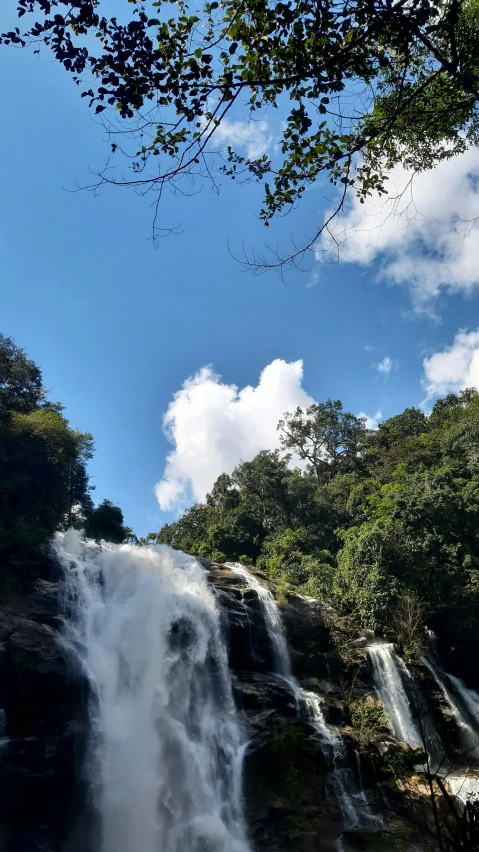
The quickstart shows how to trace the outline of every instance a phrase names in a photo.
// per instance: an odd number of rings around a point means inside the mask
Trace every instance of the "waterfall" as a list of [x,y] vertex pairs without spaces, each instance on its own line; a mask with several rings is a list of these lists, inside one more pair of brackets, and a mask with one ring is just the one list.
[[291,668],[290,656],[282,624],[281,615],[276,600],[270,591],[264,586],[259,581],[248,569],[239,563],[226,563],[226,567],[230,568],[234,573],[244,578],[251,587],[256,591],[264,613],[266,626],[272,649],[276,672],[289,683],[293,683]]
[[226,655],[214,596],[207,583],[206,573],[194,559],[165,546],[101,545],[82,541],[78,532],[71,530],[57,536],[54,545],[65,572],[65,604],[68,613],[63,640],[80,661],[90,684],[90,741],[87,768],[91,794],[101,825],[100,852],[247,852],[241,804],[241,768],[245,744],[237,722]]
[[330,758],[332,768],[331,775],[332,784],[340,804],[346,828],[369,827],[378,827],[380,821],[372,813],[365,793],[357,783],[352,769],[347,765],[348,757],[343,741],[328,728],[321,707],[321,700],[317,694],[303,689],[292,674],[290,655],[284,631],[279,607],[271,591],[267,588],[244,566],[239,563],[225,563],[228,567],[238,575],[243,577],[257,593],[262,606],[267,630],[273,652],[276,672],[291,688],[295,696],[298,714],[315,729],[325,752]]
[[373,669],[373,677],[376,690],[388,715],[394,735],[399,740],[415,747],[421,747],[423,743],[423,738],[413,717],[411,705],[406,692],[404,684],[409,682],[411,690],[415,690],[412,677],[404,663],[394,650],[394,645],[387,643],[378,643],[370,646],[368,650]]
[[454,676],[445,672],[440,666],[435,657],[431,655],[423,657],[423,662],[433,676],[448,705],[456,723],[463,748],[469,757],[479,761],[479,696],[475,691],[468,689],[462,681]]

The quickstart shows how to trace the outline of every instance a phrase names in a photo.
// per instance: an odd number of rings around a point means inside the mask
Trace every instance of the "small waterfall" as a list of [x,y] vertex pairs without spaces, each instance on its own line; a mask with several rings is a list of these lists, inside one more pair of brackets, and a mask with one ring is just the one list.
[[236,574],[244,578],[251,587],[257,592],[264,614],[268,634],[271,644],[276,671],[281,677],[292,684],[291,664],[289,652],[282,624],[280,611],[276,601],[270,591],[260,583],[258,579],[239,563],[226,563],[226,567],[230,568]]
[[455,720],[462,746],[467,756],[477,761],[479,760],[479,696],[475,691],[468,689],[462,681],[454,676],[445,672],[440,666],[435,657],[431,655],[423,657],[423,662],[433,676],[448,705]]
[[204,571],[194,559],[165,546],[98,545],[82,541],[78,532],[71,530],[56,537],[55,548],[65,572],[67,618],[64,641],[79,658],[90,683],[90,751],[87,767],[91,793],[101,826],[100,852],[249,852],[242,819],[241,770],[245,745],[237,722],[224,643],[219,629],[219,614]]
[[272,648],[277,674],[288,683],[295,695],[298,715],[310,724],[316,731],[324,749],[330,759],[332,769],[331,776],[333,787],[340,804],[346,828],[369,827],[378,827],[381,823],[372,813],[364,791],[358,786],[353,770],[347,765],[348,757],[343,741],[328,728],[321,707],[321,700],[317,694],[303,689],[292,675],[290,656],[278,605],[271,591],[261,584],[257,578],[245,567],[239,563],[225,563],[228,567],[238,575],[243,577],[257,593],[262,605],[266,625]]
[[385,643],[370,645],[368,650],[373,669],[373,676],[376,690],[384,706],[389,718],[394,735],[399,740],[415,747],[422,747],[423,741],[420,730],[414,720],[410,702],[408,698],[404,684],[409,682],[411,690],[415,690],[412,677],[402,660],[395,652],[393,644]]

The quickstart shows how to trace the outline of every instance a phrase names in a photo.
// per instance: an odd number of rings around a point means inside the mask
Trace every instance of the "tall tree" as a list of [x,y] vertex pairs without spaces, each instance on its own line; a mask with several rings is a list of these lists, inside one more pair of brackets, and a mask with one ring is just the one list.
[[71,467],[70,473],[69,502],[66,527],[74,526],[79,527],[83,526],[86,518],[94,509],[91,494],[95,487],[90,484],[87,468],[88,461],[93,457],[94,449],[93,436],[89,433],[78,433],[78,448],[77,455]]
[[366,432],[365,420],[343,411],[342,404],[339,400],[333,401],[329,400],[325,403],[313,404],[305,412],[299,406],[294,413],[286,413],[278,425],[282,449],[298,454],[301,460],[307,462],[309,468],[315,475],[319,483],[327,482],[340,472],[346,472],[358,466],[360,452],[363,448]]
[[39,403],[44,400],[45,393],[42,384],[42,376],[39,367],[27,357],[23,349],[19,348],[12,339],[0,333],[0,412],[13,411],[24,413],[28,413],[34,410]]
[[[160,194],[167,184],[191,192],[191,180],[199,176],[215,180],[215,154],[223,154],[219,167],[234,179],[241,175],[264,183],[264,200],[259,214],[265,225],[299,201],[309,185],[323,177],[340,188],[339,212],[350,189],[363,200],[372,191],[387,192],[387,173],[397,162],[414,171],[427,169],[479,142],[479,0],[278,0],[202,0],[190,8],[185,0],[173,5],[167,0],[131,0],[132,16],[110,17],[100,0],[17,0],[19,15],[35,14],[34,22],[23,35],[18,28],[2,35],[4,44],[23,45],[44,42],[74,78],[96,114],[104,120],[113,153],[124,153],[131,158],[133,173],[129,179],[112,177],[110,162],[98,182],[121,182]],[[252,122],[273,106],[284,108],[285,117],[277,157],[270,153],[247,157],[221,143],[232,115]],[[303,245],[270,261],[272,265],[285,264],[313,247],[330,221],[320,223]]]
[[86,535],[98,541],[103,540],[114,543],[122,543],[132,530],[125,528],[123,514],[121,508],[115,505],[107,499],[104,499],[98,506],[92,509],[87,518],[85,526],[85,531]]
[[123,526],[122,511],[107,500],[94,509],[86,466],[94,450],[92,434],[72,429],[63,414],[61,405],[47,400],[39,368],[11,338],[0,334],[0,592],[5,590],[5,570],[25,578],[35,571],[43,546],[47,544],[57,529],[72,526],[81,527],[87,524],[91,535],[112,541],[135,540],[131,530]]
[[46,543],[64,521],[69,506],[71,469],[77,462],[80,436],[70,429],[66,420],[58,411],[42,406],[28,413],[10,412],[0,418],[0,553],[3,563],[14,564],[27,563],[35,558],[35,549]]

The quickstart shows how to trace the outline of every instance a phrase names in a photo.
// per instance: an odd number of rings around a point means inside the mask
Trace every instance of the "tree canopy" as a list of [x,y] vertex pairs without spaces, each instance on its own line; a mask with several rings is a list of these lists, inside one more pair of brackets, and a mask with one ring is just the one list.
[[[413,407],[383,422],[376,431],[366,429],[363,421],[344,411],[339,401],[320,404],[284,416],[279,428],[285,431],[284,450],[293,450],[309,463],[304,470],[294,469],[279,452],[262,451],[253,461],[241,463],[231,474],[219,477],[205,503],[195,504],[182,518],[148,537],[149,541],[167,542],[180,549],[221,561],[229,559],[256,565],[278,584],[324,599],[364,626],[381,629],[402,645],[407,641],[398,612],[413,610],[428,627],[439,633],[445,654],[458,660],[464,675],[477,681],[473,659],[467,650],[479,640],[479,392],[470,389],[436,402],[429,417]],[[350,453],[337,454],[337,447],[349,447]]]
[[[192,180],[203,178],[217,182],[219,170],[233,178],[263,182],[264,196],[259,215],[265,225],[297,204],[310,184],[322,179],[340,188],[336,214],[351,190],[363,200],[373,191],[386,192],[388,171],[399,162],[413,172],[428,169],[478,143],[479,57],[479,0],[274,0],[204,0],[191,6],[184,0],[130,1],[112,17],[103,0],[17,0],[18,15],[34,14],[34,22],[22,32],[19,27],[0,36],[6,45],[46,44],[70,73],[107,130],[112,154],[130,157],[133,174],[114,178],[110,163],[97,182],[123,182],[156,194],[157,203],[168,184],[189,194]],[[249,158],[222,142],[222,131],[230,118],[253,122],[279,107],[281,119],[276,149]],[[320,222],[306,242],[267,261],[274,266],[297,260],[330,223]]]
[[72,429],[62,412],[62,405],[48,401],[43,385],[41,370],[12,339],[0,334],[0,593],[12,579],[24,579],[34,573],[43,548],[47,545],[56,530],[71,526],[86,527],[91,536],[116,542],[123,541],[130,531],[124,527],[121,509],[106,500],[95,509],[86,465],[93,454],[94,447],[92,435]]
[[282,449],[294,451],[301,460],[307,462],[309,469],[314,472],[318,482],[327,481],[341,471],[345,472],[356,467],[360,458],[360,451],[366,435],[365,420],[343,411],[341,402],[328,400],[325,404],[314,404],[308,408],[305,414],[299,406],[294,413],[286,413],[284,418],[278,425]]

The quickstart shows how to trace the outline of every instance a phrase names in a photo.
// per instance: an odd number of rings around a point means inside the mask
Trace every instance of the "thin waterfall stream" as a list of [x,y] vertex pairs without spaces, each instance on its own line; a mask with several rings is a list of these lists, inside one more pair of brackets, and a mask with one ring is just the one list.
[[249,852],[242,815],[241,776],[246,743],[237,720],[226,653],[215,598],[207,582],[206,572],[195,559],[165,546],[101,545],[83,541],[78,532],[72,530],[56,536],[55,550],[65,572],[67,617],[63,641],[82,664],[90,686],[90,739],[87,766],[90,790],[100,820],[100,852]]
[[[409,670],[396,652],[393,644],[383,642],[371,645],[368,650],[373,669],[373,674],[376,690],[387,712],[394,735],[400,740],[414,747],[426,748],[432,771],[445,777],[453,794],[465,804],[469,796],[479,794],[479,695],[468,687],[458,678],[444,671],[434,653],[426,653],[422,658],[422,664],[428,669],[442,694],[455,723],[460,743],[459,753],[456,746],[448,749],[430,723],[419,688]],[[415,715],[408,696],[409,691],[415,698]],[[420,723],[416,722],[417,714],[422,714]]]
[[272,648],[276,674],[288,683],[295,696],[299,715],[315,729],[325,751],[330,759],[332,784],[340,804],[346,828],[376,828],[382,823],[372,812],[365,793],[348,764],[348,757],[343,740],[332,732],[326,723],[321,706],[321,700],[317,694],[302,688],[292,674],[290,655],[282,623],[280,609],[273,595],[246,567],[239,563],[225,563],[233,572],[244,578],[256,592],[261,603],[266,625]]
[[479,696],[475,691],[470,689],[458,678],[444,671],[433,653],[424,656],[422,661],[431,673],[443,696],[455,722],[461,747],[461,753],[458,759],[452,755],[446,755],[444,759],[444,769],[450,789],[457,798],[464,803],[472,796],[476,798],[479,794]]
[[475,691],[468,689],[460,679],[444,671],[432,654],[423,657],[423,664],[428,668],[442,693],[456,723],[462,745],[472,759],[479,760],[479,696]]
[[388,715],[394,735],[400,740],[414,747],[422,747],[423,741],[418,726],[413,716],[413,710],[404,685],[405,681],[412,679],[409,671],[402,660],[396,653],[393,644],[384,642],[371,645],[368,649],[373,669],[373,676],[376,690]]

